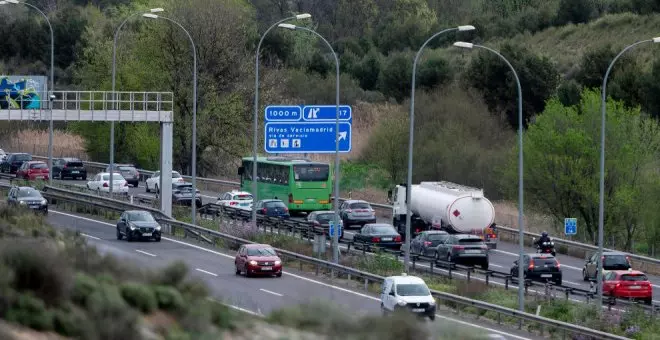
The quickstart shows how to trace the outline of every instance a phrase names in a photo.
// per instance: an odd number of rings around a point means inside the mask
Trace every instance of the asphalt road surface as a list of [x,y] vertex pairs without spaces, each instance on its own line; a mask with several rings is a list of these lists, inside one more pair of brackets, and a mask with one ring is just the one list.
[[[222,252],[170,237],[163,237],[161,242],[129,242],[116,240],[114,224],[58,211],[51,210],[48,217],[48,222],[55,227],[77,230],[102,251],[130,259],[130,262],[150,268],[163,266],[176,260],[180,260],[186,263],[194,274],[207,284],[216,298],[237,308],[260,314],[266,314],[275,309],[312,301],[330,301],[341,306],[352,313],[361,314],[381,314],[378,298],[372,294],[348,289],[293,270],[286,270],[281,278],[247,278],[235,275],[233,262],[234,254]],[[488,325],[481,320],[478,324],[438,314],[438,318],[458,323],[462,326],[475,328],[486,333],[503,335],[507,339],[532,339],[536,337],[527,333],[514,331],[495,325]]]

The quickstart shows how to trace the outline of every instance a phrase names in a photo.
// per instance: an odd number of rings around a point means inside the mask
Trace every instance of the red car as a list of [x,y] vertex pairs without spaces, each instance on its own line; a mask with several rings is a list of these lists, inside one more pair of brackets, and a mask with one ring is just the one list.
[[28,161],[23,163],[16,173],[16,178],[20,178],[28,180],[35,180],[37,179],[48,180],[49,176],[49,171],[48,166],[45,162],[41,161]]
[[260,275],[266,275],[270,276],[274,275],[278,277],[282,277],[282,262],[275,251],[270,245],[262,244],[245,244],[240,247],[235,259],[235,265],[236,275],[243,273],[248,277]]
[[653,297],[652,285],[648,278],[643,272],[635,270],[617,270],[605,272],[603,286],[603,295],[612,296],[618,298],[641,300],[646,304],[651,305]]

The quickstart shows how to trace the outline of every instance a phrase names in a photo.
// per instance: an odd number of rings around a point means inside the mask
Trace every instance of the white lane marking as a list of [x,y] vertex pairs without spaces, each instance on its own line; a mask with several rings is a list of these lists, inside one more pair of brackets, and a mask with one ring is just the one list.
[[[513,253],[496,249],[491,249],[491,251],[497,252],[503,254],[512,256],[517,257],[519,257],[519,254],[515,253]],[[580,268],[564,264],[561,264],[562,267],[569,268],[575,270],[580,271],[583,269],[581,268]]]
[[271,291],[265,289],[261,289],[259,290],[276,296],[282,297],[284,295],[282,294],[281,294]]
[[203,273],[217,277],[218,275],[214,273],[204,270],[197,268],[195,270]]
[[152,257],[156,257],[156,255],[140,250],[136,249],[135,251],[141,253]]
[[499,268],[503,268],[504,266],[499,265],[490,263],[489,266],[497,267]]
[[97,240],[101,240],[100,238],[93,236],[82,233],[80,233],[82,236],[90,238]]
[[561,282],[566,283],[577,286],[581,286],[583,284],[570,281],[564,280]]
[[[302,280],[329,288],[355,295],[374,301],[381,302],[378,298],[333,285],[322,282],[287,272],[283,271],[283,274]],[[532,340],[534,339],[524,337],[498,330],[483,326],[436,314],[436,317],[464,325],[493,332],[517,339],[524,340]],[[162,239],[190,247],[220,256],[232,259],[236,257],[230,255],[224,254],[216,251],[192,244],[164,237]],[[114,227],[114,225],[109,223],[96,220],[93,219],[52,210],[51,212],[96,223]]]

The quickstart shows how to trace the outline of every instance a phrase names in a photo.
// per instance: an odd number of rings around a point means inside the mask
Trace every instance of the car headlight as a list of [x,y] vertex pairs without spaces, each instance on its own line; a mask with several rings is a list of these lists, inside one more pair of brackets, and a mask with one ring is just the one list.
[[135,230],[136,229],[134,225],[130,224],[129,225],[130,230]]
[[397,303],[399,306],[404,306],[406,305],[406,301],[402,300],[398,300]]
[[47,200],[46,199],[42,199],[41,203],[42,205],[46,205],[47,204]]
[[429,301],[429,305],[432,306],[434,306],[436,303],[435,299],[433,299]]
[[155,230],[160,231],[161,230],[161,226],[159,225],[155,227]]
[[281,263],[281,261],[279,260],[277,260],[273,263],[276,265],[280,265]]
[[248,262],[250,263],[248,264],[255,266],[257,265],[257,261],[252,260]]
[[20,203],[18,204],[25,205],[26,203],[26,202],[22,200],[18,202]]

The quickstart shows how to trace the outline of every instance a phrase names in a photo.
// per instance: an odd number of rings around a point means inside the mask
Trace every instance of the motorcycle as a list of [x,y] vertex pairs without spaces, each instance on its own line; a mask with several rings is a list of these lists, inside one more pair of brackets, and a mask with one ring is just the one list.
[[[536,253],[548,253],[552,255],[553,257],[557,255],[555,250],[554,243],[551,239],[551,241],[542,242],[540,245],[536,244]],[[533,239],[534,243],[536,240],[534,237]]]

